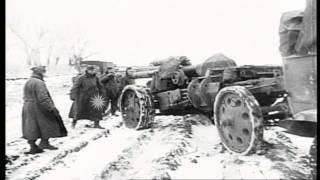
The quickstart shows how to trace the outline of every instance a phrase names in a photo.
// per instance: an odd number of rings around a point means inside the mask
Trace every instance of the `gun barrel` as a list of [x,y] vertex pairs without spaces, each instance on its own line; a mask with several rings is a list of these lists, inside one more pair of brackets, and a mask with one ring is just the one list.
[[196,70],[197,68],[197,66],[195,65],[188,65],[190,66],[186,66],[182,67],[182,69],[184,72],[186,76],[191,77],[197,77],[199,76]]
[[156,71],[157,73],[157,70],[147,70],[149,71],[144,71],[136,72],[128,74],[130,78],[136,79],[141,78],[151,78]]

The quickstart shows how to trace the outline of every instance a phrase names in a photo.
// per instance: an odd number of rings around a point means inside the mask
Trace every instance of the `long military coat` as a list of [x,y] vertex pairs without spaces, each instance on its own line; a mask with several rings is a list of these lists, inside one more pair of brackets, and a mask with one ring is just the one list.
[[113,74],[104,74],[100,79],[101,84],[102,84],[105,89],[106,97],[107,95],[108,99],[117,99],[119,91],[119,83],[118,83],[115,75]]
[[[74,118],[75,116],[74,117],[75,111],[75,103],[73,98],[73,100],[72,105],[69,111],[68,117],[70,118]],[[82,75],[84,74],[80,73],[78,74],[74,77],[72,77],[72,84],[74,84],[77,78],[78,78]]]
[[51,112],[55,109],[54,103],[44,82],[41,76],[37,74],[33,74],[30,78],[26,83],[24,87],[24,94],[23,98],[24,102],[22,112],[22,137],[28,140],[34,140],[38,138],[43,138],[47,139],[48,138],[63,137],[67,135],[67,131],[64,125],[60,116],[58,117]]
[[[76,78],[72,88],[71,87],[70,98],[75,101],[74,102],[72,109],[73,107],[73,116],[75,120],[79,120],[82,119],[87,120],[98,121],[102,119],[102,112],[106,103],[105,98],[103,94],[101,86],[98,79],[95,75],[90,75],[86,73],[87,74],[81,75],[77,78]],[[95,99],[99,101],[97,101],[93,100]],[[101,98],[96,98],[99,97]],[[70,118],[70,113],[69,116]]]

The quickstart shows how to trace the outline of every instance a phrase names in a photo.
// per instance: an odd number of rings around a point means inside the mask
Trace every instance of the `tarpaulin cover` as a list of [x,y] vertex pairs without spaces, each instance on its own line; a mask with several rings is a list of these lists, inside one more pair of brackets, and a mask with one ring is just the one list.
[[312,53],[316,52],[316,43],[317,39],[316,28],[316,0],[306,0],[306,6],[305,11],[298,10],[286,12],[282,15],[280,22],[279,32],[280,38],[280,45],[279,49],[282,56],[288,56],[296,54],[305,54]]
[[201,76],[204,76],[206,72],[209,68],[222,68],[231,67],[235,67],[237,66],[234,60],[233,60],[221,53],[217,53],[208,58],[204,63],[197,65],[196,70],[197,74]]
[[[187,57],[183,56],[178,56],[180,57],[170,57],[162,61],[161,64],[159,74],[161,78],[166,78],[170,77],[172,73],[176,71],[180,65],[183,66],[191,65],[190,61]],[[159,62],[158,64],[160,64]]]
[[316,0],[307,0],[307,2],[304,14],[303,23],[303,28],[299,35],[299,37],[296,45],[295,48],[298,53],[303,53],[305,48],[306,49],[312,53],[316,52],[317,31],[317,24],[316,5]]
[[295,49],[295,46],[299,36],[299,34],[302,29],[303,23],[302,25],[303,15],[303,11],[299,10],[294,10],[296,11],[291,11],[283,13],[281,17],[279,30],[280,40],[280,45],[279,49],[280,51],[282,56],[288,56],[297,53]]

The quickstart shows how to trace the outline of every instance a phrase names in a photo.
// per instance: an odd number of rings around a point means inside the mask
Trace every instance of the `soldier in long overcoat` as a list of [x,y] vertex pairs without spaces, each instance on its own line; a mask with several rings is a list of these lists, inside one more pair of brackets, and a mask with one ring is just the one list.
[[[107,70],[104,75],[101,76],[100,81],[103,86],[103,87],[105,90],[105,94],[107,101],[107,103],[111,102],[111,113],[112,115],[116,115],[115,113],[117,109],[117,101],[119,90],[119,83],[117,82],[116,75],[113,67],[108,67]],[[104,110],[106,110],[105,108]]]
[[[76,79],[80,77],[81,75],[85,74],[85,71],[88,65],[84,64],[83,63],[80,67],[80,71],[79,72],[76,76],[72,77],[72,85],[75,83]],[[73,119],[74,117],[74,113],[75,113],[74,111],[75,103],[73,99],[72,102],[73,100],[72,105],[69,111],[68,117]],[[72,128],[74,128],[74,126],[72,123]]]
[[101,86],[97,77],[96,78],[95,66],[88,66],[84,74],[75,79],[75,81],[71,89],[70,93],[70,97],[74,102],[74,110],[72,126],[75,127],[77,121],[82,119],[94,121],[94,128],[102,128],[99,123],[100,120],[102,120],[102,112],[105,105],[105,101]]
[[[31,76],[24,86],[24,91],[23,98],[24,102],[22,112],[22,132],[23,138],[28,140],[28,144],[30,145],[30,150],[25,154],[31,154],[40,153],[44,151],[41,149],[48,149],[53,150],[58,148],[53,146],[49,142],[49,138],[54,138],[67,136],[67,131],[64,125],[60,115],[50,95],[45,83],[43,79],[46,70],[44,66],[38,66],[31,69],[33,72]],[[40,144],[36,146],[36,139],[41,138]]]

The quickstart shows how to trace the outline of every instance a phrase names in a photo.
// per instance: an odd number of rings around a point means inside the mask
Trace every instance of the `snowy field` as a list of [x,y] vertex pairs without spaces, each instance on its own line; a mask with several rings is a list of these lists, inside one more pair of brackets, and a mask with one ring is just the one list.
[[74,130],[70,128],[71,120],[67,117],[71,104],[68,93],[71,87],[72,72],[68,75],[58,76],[50,76],[45,79],[49,90],[57,107],[60,111],[69,132],[68,136],[63,138],[51,139],[52,144],[60,148],[54,151],[46,150],[43,154],[29,155],[22,154],[28,150],[27,142],[21,138],[21,126],[22,90],[25,80],[6,81],[6,154],[8,158],[6,165],[6,179],[11,180],[33,179],[42,180],[59,180],[122,179],[306,179],[310,173],[310,168],[308,164],[308,152],[313,138],[306,138],[285,133],[282,128],[274,127],[266,129],[264,136],[266,152],[260,155],[238,156],[230,153],[223,149],[215,127],[208,118],[202,115],[168,116],[157,116],[153,128],[137,131],[131,130],[124,127],[120,117],[105,117],[101,124],[105,129],[95,129],[85,127],[90,121],[80,121]]

